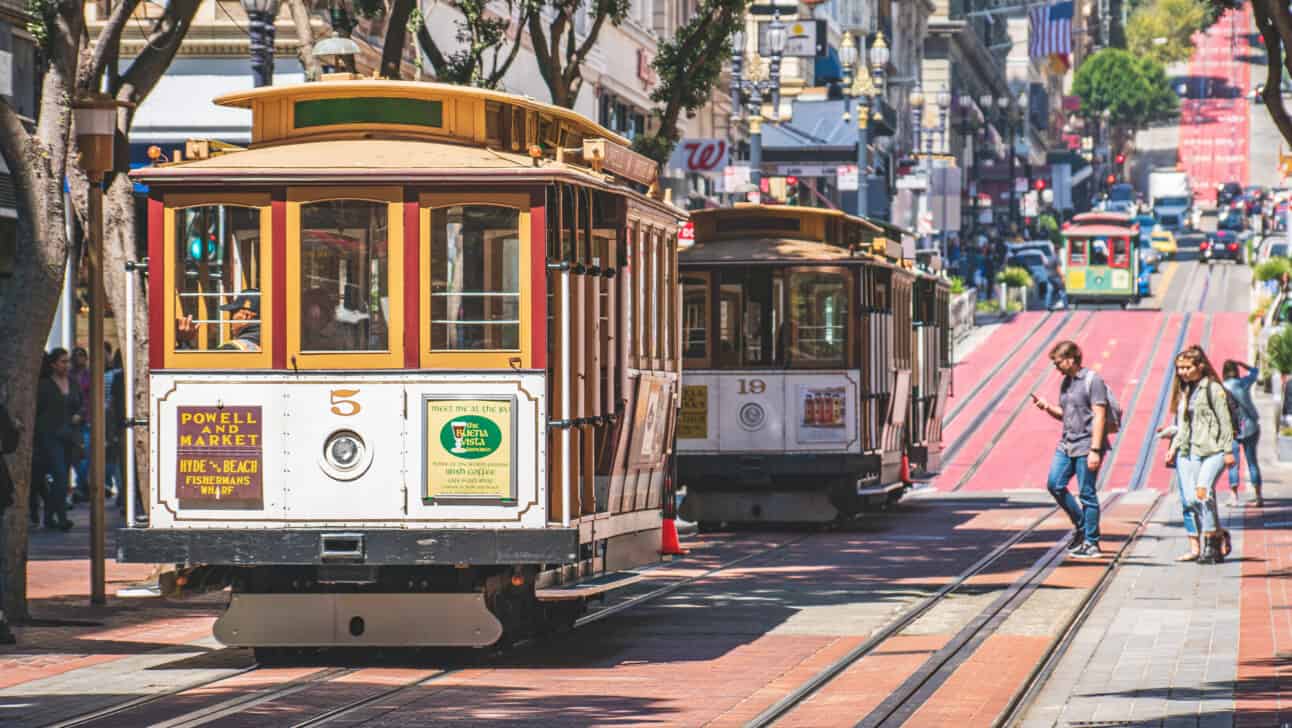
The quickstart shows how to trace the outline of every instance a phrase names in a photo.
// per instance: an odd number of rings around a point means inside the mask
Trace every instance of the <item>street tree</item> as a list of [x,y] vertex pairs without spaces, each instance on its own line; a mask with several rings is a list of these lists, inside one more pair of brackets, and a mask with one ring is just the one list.
[[1261,94],[1263,102],[1284,139],[1292,145],[1292,119],[1289,115],[1282,89],[1285,76],[1292,78],[1292,55],[1288,52],[1292,44],[1292,9],[1287,4],[1268,0],[1251,0],[1257,27],[1267,52],[1265,84]]
[[[157,18],[148,21],[143,50],[121,71],[122,38],[128,26],[142,22],[135,15],[141,0],[123,0],[115,6],[97,38],[91,44],[84,19],[85,0],[38,0],[30,5],[34,17],[28,29],[39,44],[43,75],[40,102],[33,125],[27,123],[0,97],[0,153],[9,169],[17,192],[17,245],[13,275],[0,281],[0,341],[0,379],[4,379],[10,394],[10,410],[25,429],[19,449],[11,462],[16,488],[16,507],[9,509],[4,534],[8,568],[4,610],[18,619],[26,616],[27,505],[29,500],[37,368],[63,285],[69,249],[65,225],[64,180],[70,185],[72,204],[83,215],[88,182],[76,166],[71,102],[84,91],[103,90],[124,105],[118,111],[115,149],[118,169],[124,170],[128,159],[128,137],[136,106],[146,98],[168,68],[190,26],[200,0],[171,0]],[[105,232],[104,269],[114,273],[107,288],[110,305],[117,311],[118,340],[124,341],[126,289],[119,283],[124,261],[136,259],[133,187],[123,171],[118,171],[105,178],[104,226]],[[147,362],[146,308],[136,310],[136,361]],[[146,438],[141,431],[136,435],[140,472],[148,472]],[[147,401],[147,376],[141,376],[134,394],[137,406]],[[142,282],[136,292],[144,300]]]
[[[607,22],[618,27],[631,8],[631,0],[541,0],[539,11],[528,15],[529,36],[538,65],[540,74],[549,90],[553,104],[569,108],[574,108],[583,81],[582,67],[588,55],[595,46],[602,30]],[[581,33],[578,29],[585,13],[587,29]]]
[[1127,49],[1136,56],[1153,58],[1163,65],[1189,60],[1193,52],[1192,35],[1210,24],[1211,14],[1209,4],[1203,0],[1154,0],[1138,7],[1130,17],[1126,27]]
[[[419,48],[429,60],[435,79],[445,83],[474,86],[492,89],[497,88],[514,62],[521,48],[525,29],[531,17],[539,12],[540,4],[537,0],[505,0],[502,6],[482,0],[448,0],[447,5],[461,16],[455,23],[457,50],[442,49],[430,32],[420,11],[412,15],[409,26],[415,34]],[[505,17],[494,14],[490,7],[502,7],[508,12]]]
[[650,134],[639,135],[633,142],[636,149],[662,165],[668,160],[680,136],[679,125],[682,113],[694,112],[709,100],[715,85],[719,80],[726,60],[731,54],[731,36],[742,24],[747,0],[704,0],[695,15],[673,36],[660,44],[653,66],[660,80],[651,97],[659,106],[653,112],[658,122],[656,130]]
[[1110,125],[1127,131],[1141,129],[1154,122],[1171,118],[1178,110],[1178,102],[1171,90],[1163,65],[1152,58],[1137,58],[1127,51],[1115,48],[1105,48],[1087,58],[1077,70],[1073,83],[1073,93],[1081,99],[1080,116],[1092,121],[1103,119],[1105,111]]

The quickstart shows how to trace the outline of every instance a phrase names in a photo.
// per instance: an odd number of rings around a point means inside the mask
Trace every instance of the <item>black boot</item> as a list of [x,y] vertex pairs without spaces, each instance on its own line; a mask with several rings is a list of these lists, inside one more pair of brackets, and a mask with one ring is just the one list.
[[1201,542],[1202,550],[1198,559],[1198,564],[1213,564],[1217,562],[1218,551],[1216,547],[1216,539],[1214,534],[1209,534],[1202,537]]

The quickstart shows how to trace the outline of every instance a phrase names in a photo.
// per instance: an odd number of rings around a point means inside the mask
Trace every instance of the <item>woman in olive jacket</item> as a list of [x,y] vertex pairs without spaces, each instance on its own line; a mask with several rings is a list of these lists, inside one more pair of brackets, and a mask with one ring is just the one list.
[[1232,451],[1235,435],[1229,413],[1227,394],[1216,372],[1201,347],[1191,345],[1175,358],[1176,376],[1173,380],[1171,406],[1176,415],[1176,431],[1167,454],[1167,464],[1175,462],[1186,523],[1193,519],[1197,519],[1200,542],[1193,550],[1199,563],[1215,563],[1223,560],[1230,550],[1229,535],[1220,525],[1216,504],[1215,483],[1221,472],[1234,463]]

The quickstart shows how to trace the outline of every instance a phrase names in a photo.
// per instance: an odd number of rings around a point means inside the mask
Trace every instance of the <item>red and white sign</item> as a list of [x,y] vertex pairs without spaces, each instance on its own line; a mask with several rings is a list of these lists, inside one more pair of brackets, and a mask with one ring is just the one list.
[[694,139],[684,139],[679,143],[672,156],[669,166],[690,173],[713,174],[721,173],[727,168],[730,157],[730,149],[726,140],[715,138],[696,138]]
[[688,221],[681,226],[678,235],[678,244],[681,246],[694,244],[695,239],[694,222]]

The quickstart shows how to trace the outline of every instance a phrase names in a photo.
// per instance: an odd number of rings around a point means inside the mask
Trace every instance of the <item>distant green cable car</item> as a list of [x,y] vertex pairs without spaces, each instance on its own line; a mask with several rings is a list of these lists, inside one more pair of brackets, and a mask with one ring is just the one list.
[[1137,235],[1135,228],[1096,223],[1076,225],[1063,230],[1064,244],[1063,255],[1067,298],[1070,303],[1116,303],[1125,308],[1131,303],[1139,301],[1138,285],[1139,263],[1132,241]]

